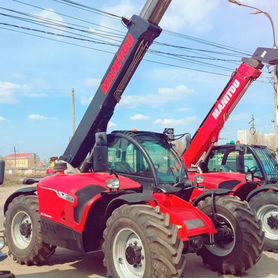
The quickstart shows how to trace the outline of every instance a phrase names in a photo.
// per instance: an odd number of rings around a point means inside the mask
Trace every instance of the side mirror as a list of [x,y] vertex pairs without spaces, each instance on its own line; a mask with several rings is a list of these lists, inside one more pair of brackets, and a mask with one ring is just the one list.
[[105,172],[109,171],[108,166],[108,156],[107,137],[106,132],[98,132],[97,134],[96,132],[96,137],[94,149],[93,158],[93,166],[94,172]]
[[0,161],[0,185],[3,184],[4,180],[5,165],[5,161]]

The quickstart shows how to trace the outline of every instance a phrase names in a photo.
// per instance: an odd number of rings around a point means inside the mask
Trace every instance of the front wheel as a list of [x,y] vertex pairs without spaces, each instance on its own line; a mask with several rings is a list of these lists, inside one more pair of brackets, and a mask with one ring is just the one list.
[[[250,208],[247,202],[243,202],[235,197],[227,196],[216,198],[216,205],[215,203],[216,212],[215,219],[212,217],[217,233],[214,239],[214,245],[205,245],[197,252],[202,258],[204,263],[210,266],[214,270],[224,274],[242,275],[258,261],[261,256],[263,249],[264,235],[261,229],[261,225],[256,216]],[[212,198],[209,197],[199,203],[198,206],[204,213],[211,217],[213,212],[212,205]]]
[[278,252],[278,193],[269,191],[267,192],[262,192],[256,195],[251,199],[249,203],[251,208],[254,209],[262,223],[262,228],[265,233],[265,240],[264,249],[268,251]]
[[52,246],[43,242],[42,235],[38,201],[37,196],[17,196],[9,205],[5,216],[6,218],[4,222],[4,231],[9,252],[18,263],[28,265],[37,264],[35,265],[41,264],[51,256],[55,251],[55,246]]
[[107,268],[107,277],[120,278],[141,278],[146,277],[150,278],[167,277],[181,277],[185,264],[184,256],[182,254],[184,245],[178,238],[178,228],[169,222],[169,215],[165,215],[161,213],[159,207],[154,208],[147,205],[124,205],[114,211],[112,215],[107,222],[107,226],[104,232],[104,242],[103,246],[104,258],[104,264]]

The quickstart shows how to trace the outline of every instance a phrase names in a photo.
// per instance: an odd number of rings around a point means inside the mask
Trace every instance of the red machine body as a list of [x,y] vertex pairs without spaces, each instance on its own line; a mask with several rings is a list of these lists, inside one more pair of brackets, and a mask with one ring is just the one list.
[[[51,221],[52,227],[56,227],[61,225],[71,230],[72,232],[80,234],[84,233],[89,213],[98,202],[102,202],[102,197],[106,194],[111,194],[105,185],[106,181],[116,177],[105,173],[90,173],[86,174],[78,174],[74,175],[58,174],[44,178],[38,184],[37,189],[40,206],[40,214],[42,219]],[[212,235],[216,233],[214,226],[210,218],[197,209],[192,205],[174,195],[168,195],[155,193],[153,196],[154,201],[147,201],[153,207],[159,206],[162,212],[170,215],[170,222],[179,226],[179,238],[183,241],[187,241],[192,237],[208,234]],[[80,195],[77,194],[85,189],[90,189],[100,191],[95,196],[89,199],[83,209],[82,216],[79,220],[75,217],[75,211],[78,206],[82,206]],[[129,191],[140,191],[141,185],[134,181],[123,176],[119,176],[121,187],[120,193],[125,194]],[[200,221],[204,224],[197,228],[188,228],[187,224],[195,221]]]
[[[109,189],[105,186],[107,180],[115,178],[114,176],[106,173],[88,173],[71,175],[61,174],[60,173],[55,175],[44,178],[38,184],[37,188],[40,207],[40,213],[41,217],[52,221],[58,224],[64,225],[77,232],[81,233],[84,229],[89,210],[101,197],[101,192],[105,192]],[[81,205],[77,195],[81,190],[90,186],[93,188],[97,189],[99,193],[95,194],[86,205],[81,219],[78,221],[74,219],[74,209]],[[119,178],[122,190],[135,190],[140,188],[140,184],[125,177],[120,176]]]
[[[244,186],[248,185],[249,190],[244,193],[245,198],[249,192],[262,186],[259,184],[260,180],[256,178],[252,182],[248,183],[246,181],[246,175],[239,173],[229,173],[221,172],[223,173],[216,172],[218,173],[202,173],[203,181],[200,185],[198,184],[193,192],[191,197],[191,201],[193,201],[200,196],[207,190],[216,190],[221,188],[221,184],[225,184],[229,186],[230,185],[234,185],[235,180],[237,184],[233,188],[234,194],[239,197],[243,197],[243,194],[240,189]],[[189,180],[194,181],[196,177],[200,176],[200,173],[194,172],[188,172]]]

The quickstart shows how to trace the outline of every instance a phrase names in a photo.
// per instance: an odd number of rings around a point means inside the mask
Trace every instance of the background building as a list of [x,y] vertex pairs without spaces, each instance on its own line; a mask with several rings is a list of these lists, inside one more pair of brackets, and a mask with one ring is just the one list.
[[263,133],[257,132],[253,135],[247,130],[239,130],[237,133],[238,140],[242,143],[245,144],[251,144],[264,145],[273,150],[274,152],[275,150],[275,144],[274,133],[265,134]]
[[16,169],[23,170],[32,169],[38,166],[38,164],[40,161],[38,155],[37,155],[33,153],[19,153],[15,154],[11,154],[5,157],[4,158],[4,159],[6,163],[6,169]]

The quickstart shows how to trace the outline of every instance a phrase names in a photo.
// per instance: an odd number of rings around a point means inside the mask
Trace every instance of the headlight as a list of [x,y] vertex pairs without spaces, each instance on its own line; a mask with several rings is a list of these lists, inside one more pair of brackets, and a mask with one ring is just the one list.
[[5,239],[2,235],[0,238],[0,250],[2,250],[5,246]]
[[194,181],[196,184],[200,184],[204,182],[204,177],[202,176],[195,176]]
[[249,182],[253,181],[253,174],[251,173],[246,173],[245,177],[247,182],[248,180]]
[[119,179],[109,179],[111,180],[107,180],[106,183],[106,187],[111,190],[118,190],[120,187],[120,183]]

